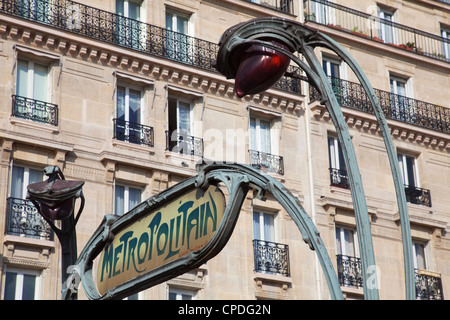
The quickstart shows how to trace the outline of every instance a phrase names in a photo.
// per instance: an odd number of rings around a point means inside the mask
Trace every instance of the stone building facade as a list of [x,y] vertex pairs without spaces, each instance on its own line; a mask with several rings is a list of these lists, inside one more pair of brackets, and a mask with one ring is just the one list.
[[[195,164],[203,158],[243,163],[256,167],[279,180],[299,199],[319,230],[336,269],[346,299],[362,299],[363,295],[356,225],[347,176],[334,126],[317,93],[307,83],[296,78],[284,77],[271,89],[263,93],[238,99],[234,92],[234,81],[226,79],[213,68],[219,37],[228,27],[253,18],[275,16],[295,20],[328,34],[344,46],[362,67],[376,91],[387,118],[402,170],[411,224],[418,299],[442,299],[450,296],[450,89],[450,5],[448,1],[422,0],[339,1],[243,0],[165,1],[135,0],[80,1],[58,0],[0,0],[0,299],[59,299],[61,289],[60,245],[26,198],[26,185],[43,179],[42,168],[58,164],[67,179],[84,181],[85,208],[77,226],[78,250],[82,249],[106,213],[124,214],[138,203],[195,174]],[[302,240],[296,225],[280,205],[269,196],[264,202],[248,193],[234,232],[222,252],[198,269],[130,297],[141,299],[329,299],[328,288],[315,255]],[[366,195],[371,224],[381,299],[403,299],[405,295],[401,232],[393,182],[383,141],[374,115],[360,85],[351,70],[330,51],[323,49],[316,52],[341,104],[353,141]]]

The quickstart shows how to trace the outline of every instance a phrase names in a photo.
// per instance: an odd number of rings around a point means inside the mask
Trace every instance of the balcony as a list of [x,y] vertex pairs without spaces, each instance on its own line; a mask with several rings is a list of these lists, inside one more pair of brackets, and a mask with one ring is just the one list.
[[340,286],[358,288],[363,288],[363,279],[361,259],[356,257],[349,256],[338,254],[337,256],[337,260],[338,278]]
[[245,0],[243,1],[254,3],[271,9],[290,14],[294,14],[293,7],[293,0]]
[[330,185],[333,186],[348,189],[350,188],[349,183],[347,172],[346,170],[342,170],[333,168],[329,168],[330,174]]
[[290,276],[289,257],[289,250],[287,245],[267,241],[259,240],[253,240],[255,272],[263,272],[267,273],[278,274],[289,277]]
[[37,122],[58,126],[58,106],[54,104],[15,95],[12,95],[12,116],[19,118],[30,120]]
[[[399,95],[386,91],[374,89],[376,95],[386,118],[403,122],[421,127],[446,133],[450,133],[450,108],[447,108],[418,100]],[[342,106],[373,114],[373,109],[366,93],[361,84],[336,78],[329,77],[332,87],[337,99],[338,103]],[[310,101],[322,99],[318,92],[314,87],[310,86]]]
[[[214,66],[218,49],[218,44],[189,36],[118,15],[83,4],[68,0],[58,0],[54,1],[42,0],[36,2],[36,6],[32,11],[27,1],[9,0],[0,0],[0,13],[6,14],[25,19],[89,38],[109,43],[155,56],[167,59],[213,72],[217,72]],[[300,79],[283,76],[280,81],[275,84],[274,88],[285,91],[300,94]],[[295,71],[299,68],[290,68]]]
[[431,207],[431,195],[430,190],[417,187],[413,186],[405,185],[405,189],[406,199],[409,203],[421,205]]
[[179,131],[166,131],[166,150],[173,152],[190,156],[194,156],[203,157],[203,139],[189,135]]
[[7,213],[6,234],[38,239],[53,240],[53,233],[50,227],[38,212],[36,208],[31,201],[27,200],[9,197],[7,200]]
[[432,34],[387,20],[382,19],[377,16],[362,12],[324,0],[307,0],[305,22],[311,21],[317,23],[349,33],[376,41],[384,45],[394,46],[403,50],[426,56],[446,62],[450,62],[450,58],[448,48],[450,48],[450,40],[437,35]]
[[151,127],[119,119],[113,119],[114,125],[114,134],[113,138],[118,140],[141,145],[146,145],[152,147],[154,146],[154,134],[153,127]]
[[431,275],[429,271],[419,269],[415,269],[415,280],[416,300],[443,300],[443,295],[442,284],[440,276]]
[[264,170],[270,172],[276,173],[282,175],[284,174],[284,170],[283,157],[275,155],[254,150],[249,150],[250,158],[250,165],[255,168]]

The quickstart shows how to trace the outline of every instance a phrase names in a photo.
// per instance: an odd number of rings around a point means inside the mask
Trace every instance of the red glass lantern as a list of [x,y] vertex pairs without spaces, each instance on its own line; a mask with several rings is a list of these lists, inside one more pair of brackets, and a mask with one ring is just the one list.
[[[281,78],[286,71],[290,63],[290,58],[284,54],[258,44],[252,44],[246,49],[233,56],[234,63],[239,65],[235,77],[235,91],[238,97],[255,94],[269,89]],[[285,45],[273,39],[269,39],[268,42],[283,49],[288,50]]]

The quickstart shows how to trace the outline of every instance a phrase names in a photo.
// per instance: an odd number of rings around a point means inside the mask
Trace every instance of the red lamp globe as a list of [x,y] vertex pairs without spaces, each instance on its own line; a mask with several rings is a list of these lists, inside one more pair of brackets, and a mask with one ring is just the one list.
[[[248,95],[256,94],[271,88],[283,75],[286,71],[290,63],[290,58],[286,55],[275,50],[258,44],[251,45],[242,53],[236,58],[241,60],[238,67],[235,78],[235,91],[238,97],[242,97]],[[271,39],[267,41],[271,43],[271,44],[287,50],[286,46],[275,40]]]

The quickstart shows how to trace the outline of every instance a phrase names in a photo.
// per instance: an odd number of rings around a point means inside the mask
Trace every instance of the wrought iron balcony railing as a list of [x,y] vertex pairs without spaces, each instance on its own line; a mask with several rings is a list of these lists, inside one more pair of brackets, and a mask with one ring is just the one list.
[[58,125],[58,106],[54,104],[15,95],[12,95],[12,116],[19,118],[27,119],[32,121],[44,123],[56,126]]
[[430,190],[417,187],[413,186],[405,185],[406,200],[410,203],[431,207],[431,195]]
[[[32,6],[28,1],[12,0],[0,0],[0,13],[11,15],[43,24],[72,33],[135,50],[154,56],[168,59],[207,70],[213,72],[217,72],[214,66],[218,50],[218,44],[203,40],[145,23],[80,3],[69,0],[44,0],[34,1]],[[281,90],[300,94],[300,79],[288,77],[283,77],[274,87]]]
[[37,210],[31,201],[11,197],[7,199],[7,213],[6,234],[18,236],[22,236],[32,238],[49,240],[53,240],[53,233],[50,227]]
[[119,140],[128,142],[136,144],[145,145],[152,147],[154,146],[154,134],[153,127],[148,126],[135,123],[123,120],[117,119],[113,119],[114,123],[114,134],[113,138]]
[[186,155],[202,157],[203,155],[203,139],[183,133],[182,131],[178,131],[166,131],[166,150]]
[[349,183],[347,172],[346,170],[337,169],[333,168],[329,168],[330,174],[330,185],[338,187],[348,189],[350,188]]
[[324,0],[306,0],[306,21],[311,21],[341,30],[362,37],[369,38],[383,44],[389,45],[447,62],[450,62],[450,39],[416,29],[387,20],[379,18],[378,16],[359,11]]
[[415,269],[415,277],[416,299],[419,300],[442,300],[444,299],[443,295],[442,282],[440,277],[432,276],[422,272],[421,270]]
[[279,11],[291,14],[294,14],[293,5],[294,0],[244,0],[244,1],[253,3]]
[[[386,118],[400,121],[425,128],[440,131],[446,133],[450,133],[450,108],[440,106],[377,89],[374,89],[375,92]],[[350,108],[374,114],[371,104],[366,93],[361,84],[336,78],[329,77],[333,90],[340,105]],[[310,86],[310,101],[322,99],[314,87]]]
[[337,259],[338,279],[341,286],[349,287],[362,288],[363,286],[363,277],[361,259],[356,257],[349,256],[338,254]]
[[255,272],[264,272],[284,275],[285,276],[290,276],[289,255],[289,250],[287,245],[267,241],[259,240],[253,240],[255,270]]
[[260,169],[264,169],[269,172],[273,172],[282,175],[284,174],[284,168],[283,157],[275,155],[254,150],[249,150],[250,158],[250,165],[256,168]]

